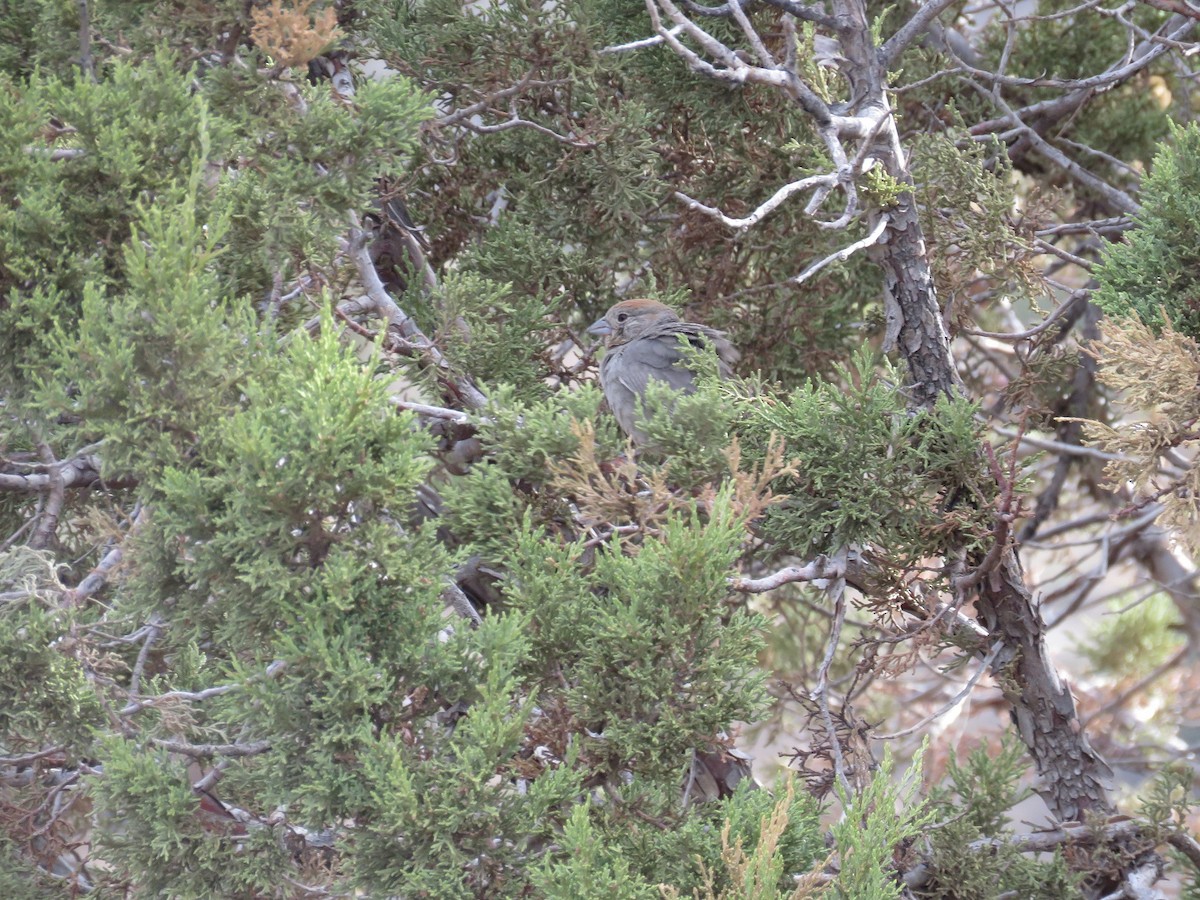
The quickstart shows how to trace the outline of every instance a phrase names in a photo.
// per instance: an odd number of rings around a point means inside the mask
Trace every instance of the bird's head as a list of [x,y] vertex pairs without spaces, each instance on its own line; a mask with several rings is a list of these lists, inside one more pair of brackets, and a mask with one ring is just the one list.
[[611,347],[623,344],[640,337],[652,328],[662,323],[679,322],[679,317],[672,309],[661,302],[649,299],[632,299],[617,303],[609,309],[605,315],[590,326],[586,331],[590,334],[607,337],[607,345]]

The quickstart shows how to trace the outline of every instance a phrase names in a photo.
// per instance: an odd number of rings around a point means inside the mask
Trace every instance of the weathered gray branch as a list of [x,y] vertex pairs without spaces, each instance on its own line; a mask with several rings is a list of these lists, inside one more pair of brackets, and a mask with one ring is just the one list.
[[[1012,708],[1020,734],[1044,779],[1043,794],[1051,810],[1062,820],[1075,820],[1087,812],[1104,814],[1112,811],[1103,782],[1110,772],[1102,759],[1093,751],[1079,725],[1071,695],[1048,658],[1044,639],[1045,627],[1026,586],[1017,559],[1006,541],[988,562],[984,576],[959,583],[972,586],[977,615],[995,649],[992,670]],[[888,346],[898,350],[908,364],[910,402],[916,407],[931,407],[941,399],[960,397],[965,392],[955,366],[929,266],[928,251],[912,191],[904,189],[888,212],[882,236],[868,251],[882,269],[888,326]],[[846,61],[841,70],[850,86],[849,120],[870,123],[858,136],[865,141],[857,156],[875,158],[885,173],[905,188],[913,184],[887,97],[887,63],[943,10],[939,2],[929,3],[883,52],[873,45],[871,26],[863,0],[832,0],[834,28]],[[748,66],[733,50],[693,23],[669,0],[646,0],[653,26],[668,46],[696,72],[734,84],[757,83],[788,90],[792,81],[778,67]],[[832,115],[825,104],[810,108],[801,102],[819,128],[846,140],[849,134],[832,129]],[[956,574],[976,569],[983,557],[967,560],[965,549]],[[660,8],[682,32],[670,36],[659,15]],[[682,42],[681,35],[692,39],[716,64],[710,62]]]
[[421,345],[429,360],[439,371],[444,382],[456,395],[466,408],[478,410],[487,404],[486,398],[468,378],[452,373],[450,363],[441,352],[424,334],[416,323],[396,302],[387,292],[370,257],[366,234],[355,219],[349,241],[349,254],[355,263],[365,291],[379,313],[404,339]]

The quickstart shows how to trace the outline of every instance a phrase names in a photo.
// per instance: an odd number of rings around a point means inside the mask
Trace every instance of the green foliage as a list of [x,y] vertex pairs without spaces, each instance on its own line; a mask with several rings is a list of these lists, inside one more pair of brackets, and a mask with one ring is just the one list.
[[1179,615],[1173,603],[1164,594],[1155,594],[1131,606],[1129,596],[1116,598],[1108,604],[1107,614],[1100,620],[1086,641],[1080,642],[1079,649],[1097,672],[1123,678],[1145,675],[1164,662],[1179,649],[1182,638],[1177,632]]
[[1160,828],[1176,830],[1186,829],[1195,804],[1193,789],[1194,773],[1186,764],[1166,765],[1157,773],[1146,794],[1141,800],[1141,813],[1150,822]]
[[498,467],[516,480],[543,481],[551,474],[551,463],[572,457],[579,449],[578,431],[563,426],[565,422],[595,422],[595,435],[602,452],[615,455],[624,448],[625,441],[613,419],[598,412],[603,397],[597,386],[591,383],[572,391],[560,391],[551,398],[535,402],[524,402],[516,398],[516,390],[500,384],[490,394],[486,420],[481,422],[480,438],[491,451]]
[[364,826],[357,838],[357,882],[372,892],[427,891],[439,896],[479,896],[493,886],[517,894],[524,877],[518,860],[548,839],[559,809],[580,791],[578,775],[570,765],[543,773],[519,791],[512,782],[510,767],[532,710],[532,698],[517,699],[521,680],[516,670],[528,650],[522,635],[526,622],[519,615],[488,619],[479,630],[460,640],[464,647],[471,647],[471,657],[464,659],[479,688],[472,694],[470,710],[449,732],[432,719],[409,740],[380,739],[362,745],[362,780],[370,793],[358,816]]
[[356,92],[352,106],[333,97],[327,86],[293,85],[294,96],[280,90],[280,85],[254,72],[229,67],[214,70],[204,82],[211,103],[231,117],[235,134],[226,152],[238,164],[234,176],[221,178],[213,204],[229,218],[228,242],[238,249],[221,266],[232,292],[266,291],[275,276],[292,277],[304,271],[310,261],[332,259],[347,209],[366,209],[376,179],[392,173],[414,150],[421,122],[431,114],[427,100],[402,77],[383,82],[364,80]]
[[650,900],[659,896],[657,889],[631,872],[629,862],[617,847],[609,847],[603,842],[601,832],[592,825],[588,804],[577,805],[564,825],[561,842],[565,854],[546,863],[534,877],[533,883],[543,897],[576,897],[582,900],[599,900],[608,896],[620,900]]
[[500,285],[470,273],[453,273],[442,281],[442,294],[437,305],[440,320],[435,332],[450,359],[455,360],[463,372],[480,373],[480,382],[489,389],[496,384],[512,385],[518,397],[529,400],[543,399],[550,391],[546,381],[549,374],[544,358],[550,324],[547,315],[551,312],[539,297],[515,294],[510,285]]
[[690,346],[682,336],[680,342],[685,365],[696,373],[696,391],[691,394],[680,394],[662,382],[651,380],[639,402],[638,426],[647,435],[643,458],[651,462],[662,461],[672,483],[690,487],[719,478],[728,472],[728,461],[725,454],[738,411],[729,391],[719,382],[717,354],[712,348],[702,351]]
[[444,515],[455,531],[486,559],[492,560],[502,557],[510,547],[534,498],[522,492],[515,491],[507,471],[486,461],[482,464],[474,466],[464,478],[451,481],[443,491]]
[[952,129],[918,136],[913,140],[910,164],[917,182],[915,191],[924,232],[931,245],[930,261],[938,293],[944,302],[964,301],[967,288],[982,273],[1015,292],[1030,293],[1032,280],[1028,259],[1028,239],[1017,231],[1013,223],[1017,197],[1012,165],[998,140],[988,143],[973,141],[955,106],[948,110],[956,122]]
[[917,836],[932,819],[932,813],[916,797],[921,775],[922,754],[917,755],[908,771],[895,780],[891,746],[886,744],[883,760],[862,792],[850,797],[839,784],[838,794],[846,814],[830,829],[841,861],[841,870],[833,894],[845,900],[890,900],[901,897],[902,887],[892,875],[894,848]]
[[[776,897],[823,889],[828,851],[818,802],[786,785],[701,799],[694,764],[724,754],[740,722],[754,726],[770,701],[762,657],[769,621],[730,590],[730,575],[764,548],[806,556],[859,543],[885,563],[921,559],[955,545],[982,550],[996,512],[971,404],[909,412],[896,374],[867,353],[843,362],[880,318],[879,272],[865,253],[799,287],[792,276],[845,243],[845,234],[816,227],[796,197],[746,234],[678,204],[677,190],[741,215],[794,179],[832,165],[820,138],[784,95],[701,80],[664,47],[607,55],[601,47],[647,36],[645,8],[625,0],[489,3],[315,0],[312,12],[336,9],[351,54],[382,59],[394,70],[342,99],[251,45],[252,5],[240,0],[111,0],[89,3],[96,82],[79,73],[79,5],[67,0],[0,1],[0,460],[7,471],[37,471],[46,447],[63,460],[85,447],[102,459],[104,480],[69,492],[50,551],[3,550],[0,574],[0,757],[39,753],[29,785],[0,791],[0,896],[47,894],[31,860],[66,778],[90,821],[98,894],[186,897],[262,896],[300,892],[429,897]],[[830,893],[853,898],[896,897],[895,862],[923,849],[927,823],[942,888],[983,891],[990,876],[1028,897],[1070,892],[1060,860],[950,859],[953,844],[992,837],[1016,793],[1016,754],[950,765],[951,788],[923,806],[911,773],[895,782],[890,755],[861,796],[843,796]],[[652,389],[645,407],[650,445],[634,452],[602,407],[590,361],[552,352],[618,296],[667,297],[689,317],[730,331],[759,387],[718,384],[712,355],[695,357],[700,389],[683,398]],[[943,283],[1009,276],[1014,192],[993,147],[957,148],[958,130],[915,142],[918,189]],[[327,309],[363,292],[341,243],[349,217],[376,209],[379,182],[394,186],[422,227],[436,284],[413,270],[397,299],[445,354],[451,368],[338,340],[344,322]],[[396,413],[387,390],[402,381],[448,404],[458,374],[472,376],[490,399],[474,423],[485,454],[463,474],[437,463],[458,424],[433,437],[414,415]],[[1139,154],[1161,113],[1131,85],[1111,92],[1117,136]],[[48,516],[46,495],[4,487],[0,539],[15,544]],[[445,591],[465,559],[483,559],[498,576],[485,595],[463,582],[483,621],[452,616]],[[818,27],[797,36],[802,69],[826,98],[845,101],[848,82],[816,58]],[[898,97],[905,129],[926,130],[948,79]],[[72,591],[78,576],[119,546],[121,561],[98,590]],[[1149,798],[1155,822],[1179,821],[1179,779]],[[873,174],[859,188],[878,205],[894,202],[899,183]],[[929,75],[944,61],[918,47],[902,63]],[[1037,69],[1044,47],[1020,47],[1012,64]],[[704,20],[717,37],[741,40],[736,22]],[[902,17],[870,10],[876,40]],[[1086,35],[1065,33],[1071,56],[1088,52]],[[473,113],[451,125],[434,117],[470,106]],[[1120,55],[1107,29],[1096,52]],[[839,655],[830,674],[850,674],[853,661]],[[1070,135],[1101,121],[1079,114]]]
[[174,191],[143,210],[134,234],[124,245],[125,288],[105,289],[100,283],[90,282],[85,290],[77,329],[63,327],[54,334],[54,358],[69,380],[47,383],[47,405],[66,405],[86,423],[84,435],[106,436],[103,458],[108,472],[152,480],[166,467],[181,465],[197,448],[204,427],[234,408],[240,383],[255,364],[255,326],[250,308],[225,301],[213,265],[224,229],[220,221],[205,225],[198,218],[195,204],[199,167],[185,193]]
[[0,554],[0,588],[17,589],[18,596],[0,603],[0,690],[21,701],[0,707],[0,744],[14,752],[22,748],[62,745],[81,753],[89,746],[92,729],[101,726],[103,710],[74,654],[73,644],[60,640],[74,625],[71,613],[47,601],[55,584],[52,568],[43,555],[19,546]]
[[597,413],[603,396],[595,385],[585,385],[574,391],[560,391],[545,399],[525,400],[512,386],[498,385],[490,393],[486,418],[481,420],[479,436],[490,456],[483,464],[474,466],[464,477],[453,480],[443,487],[444,515],[456,532],[486,559],[499,560],[507,554],[522,531],[527,510],[534,522],[549,526],[563,511],[560,498],[546,486],[555,476],[554,465],[577,456],[580,450],[580,423],[588,423],[598,453],[605,458],[616,457],[627,445],[612,417]]
[[177,599],[180,611],[197,622],[210,622],[233,647],[276,629],[281,621],[302,619],[296,604],[304,598],[328,609],[330,599],[354,607],[356,589],[366,590],[371,603],[381,603],[389,581],[421,594],[438,588],[419,567],[440,560],[430,537],[419,530],[399,536],[375,517],[390,510],[403,515],[429,468],[427,437],[413,427],[411,417],[390,412],[385,384],[361,366],[338,344],[335,330],[328,326],[317,341],[293,340],[279,360],[242,384],[243,406],[226,419],[209,423],[197,440],[205,449],[205,467],[169,468],[163,473],[155,520],[163,542],[179,547],[175,573],[189,584]]
[[16,78],[28,77],[39,65],[48,70],[65,71],[71,68],[71,54],[77,51],[78,10],[74,5],[55,0],[0,0],[0,73]]
[[[1147,791],[1140,799],[1140,814],[1147,820],[1164,836],[1173,833],[1183,833],[1188,840],[1194,839],[1188,824],[1194,817],[1196,804],[1194,786],[1195,773],[1187,763],[1178,762],[1163,766],[1156,774]],[[1195,860],[1172,846],[1167,851],[1181,875],[1181,900],[1194,900],[1200,893],[1200,869]]]
[[811,871],[824,860],[826,848],[820,830],[820,805],[807,793],[796,795],[792,778],[779,779],[773,793],[750,789],[744,782],[728,799],[707,806],[673,833],[641,828],[628,832],[634,841],[630,854],[651,878],[658,877],[664,897],[701,896],[715,900],[719,897],[784,897],[805,896],[795,891],[795,877]]
[[749,415],[740,423],[750,451],[759,453],[771,435],[783,437],[797,472],[772,486],[788,498],[768,511],[761,529],[774,540],[804,555],[833,552],[841,546],[870,544],[883,548],[892,559],[902,560],[929,552],[951,521],[979,541],[989,528],[990,488],[978,462],[978,428],[971,403],[943,400],[932,410],[909,411],[901,393],[890,383],[888,371],[878,376],[872,355],[864,349],[850,367],[840,367],[836,381],[813,382],[780,399],[766,394],[748,400]]
[[885,209],[895,206],[901,196],[910,190],[909,186],[903,184],[877,167],[873,167],[866,172],[863,177],[863,195],[874,206]]
[[464,247],[457,259],[462,270],[481,276],[492,282],[510,285],[510,292],[518,297],[541,298],[544,312],[560,312],[558,298],[586,296],[594,287],[594,259],[581,247],[549,240],[536,222],[525,222],[523,206],[501,216],[494,226],[480,236],[478,243]]
[[[598,47],[645,37],[645,10],[617,0],[557,3],[552,13],[524,1],[462,14],[453,4],[381,1],[369,5],[362,27],[387,63],[463,107],[475,101],[475,90],[504,90],[535,69],[570,84],[569,90],[547,83],[514,98],[512,108],[522,119],[567,137],[569,142],[555,141],[527,127],[455,143],[456,164],[419,170],[409,180],[414,214],[432,238],[434,261],[451,260],[525,296],[544,298],[546,310],[578,307],[587,322],[611,305],[616,286],[636,297],[651,287],[687,295],[689,316],[733,332],[734,341],[769,376],[795,380],[821,370],[861,337],[843,326],[879,302],[874,280],[831,273],[802,288],[789,282],[803,260],[816,259],[840,247],[840,238],[814,226],[797,202],[775,212],[752,242],[697,213],[677,213],[670,195],[677,189],[697,197],[729,197],[731,213],[744,213],[806,169],[826,165],[825,152],[810,128],[771,92],[743,94],[695,77],[663,48],[632,54],[597,54]],[[723,299],[748,288],[735,315]],[[705,24],[732,38],[734,24],[712,20]],[[500,118],[491,112],[483,117],[489,126]],[[853,259],[849,269],[872,267]],[[775,340],[784,331],[795,339]]]
[[[1076,895],[1078,884],[1059,851],[1040,858],[1023,854],[1009,838],[1009,812],[1030,793],[1020,785],[1026,771],[1023,746],[1011,735],[1007,735],[995,753],[980,745],[962,763],[952,754],[942,784],[930,791],[930,810],[937,824],[926,831],[932,849],[931,864],[935,879],[920,896],[938,897],[975,898],[981,900],[1009,891],[1032,900],[1049,900]],[[990,841],[987,852],[964,852],[964,848],[986,840]]]
[[[47,334],[56,328],[72,335],[86,283],[93,292],[124,288],[125,244],[135,223],[159,197],[175,197],[179,176],[207,163],[213,147],[220,147],[226,133],[220,119],[209,115],[204,100],[192,93],[190,72],[179,72],[176,57],[162,51],[144,62],[115,63],[107,79],[97,84],[37,74],[25,85],[5,84],[0,91],[0,124],[5,135],[0,156],[0,298],[0,377],[8,383],[25,381],[29,370],[46,364]],[[58,139],[41,137],[51,119],[62,123]],[[50,158],[51,149],[78,154],[58,161]]]
[[753,719],[765,700],[761,674],[750,664],[761,646],[761,619],[743,610],[730,613],[723,602],[728,592],[726,581],[744,526],[731,511],[729,494],[725,490],[718,495],[706,521],[686,512],[669,518],[660,535],[644,542],[634,556],[625,555],[615,543],[597,556],[592,572],[579,566],[579,548],[547,549],[544,533],[526,529],[508,560],[507,602],[529,615],[536,670],[532,673],[543,692],[565,688],[561,701],[575,719],[596,735],[583,742],[591,764],[603,771],[634,765],[637,770],[663,779],[675,774],[694,748],[707,746],[714,734],[732,721]]
[[[202,811],[198,797],[190,788],[187,767],[163,754],[114,737],[105,745],[105,774],[93,786],[98,819],[104,826],[97,829],[102,851],[126,873],[135,877],[141,890],[183,898],[244,895],[261,891],[278,882],[285,863],[283,847],[269,829],[259,826],[239,836],[240,827],[227,814]],[[238,866],[228,864],[232,855],[238,856]]]
[[1099,285],[1093,299],[1111,316],[1137,316],[1158,331],[1165,317],[1181,333],[1200,338],[1200,147],[1200,127],[1192,124],[1172,129],[1171,142],[1161,148],[1143,185],[1142,209],[1137,218],[1137,227],[1127,233],[1125,243],[1109,245],[1096,275]]

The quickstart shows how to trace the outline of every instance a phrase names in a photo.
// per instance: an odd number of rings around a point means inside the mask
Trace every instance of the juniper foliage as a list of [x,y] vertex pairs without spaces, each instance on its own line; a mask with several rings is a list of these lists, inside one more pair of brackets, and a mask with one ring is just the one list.
[[[464,4],[448,1],[276,2],[0,2],[0,686],[0,895],[308,896],[329,893],[416,897],[900,896],[897,872],[930,836],[931,896],[984,896],[989,886],[1063,896],[1078,883],[1061,858],[954,854],[966,842],[1002,836],[1022,768],[1011,748],[949,767],[949,789],[919,796],[920,766],[868,760],[837,796],[820,799],[786,778],[771,791],[700,777],[706,766],[737,768],[740,730],[764,722],[781,687],[765,668],[787,648],[788,666],[815,675],[831,632],[779,635],[801,604],[777,615],[730,584],[782,558],[870,556],[885,585],[861,603],[881,621],[901,620],[901,588],[950,585],[924,561],[939,554],[984,557],[1008,489],[982,452],[981,404],[958,398],[911,410],[902,371],[879,352],[885,318],[874,261],[857,253],[799,286],[794,274],[865,233],[822,229],[800,203],[782,206],[754,232],[733,231],[674,197],[679,190],[743,216],[787,182],[831,164],[821,138],[778,92],[714,84],[692,74],[666,46],[609,54],[603,48],[647,36],[645,7],[616,0]],[[981,108],[964,99],[946,132],[915,138],[916,186],[942,286],[965,308],[977,272],[1031,301],[1027,237],[1010,214],[1018,194],[997,143],[959,149]],[[636,455],[603,407],[583,329],[617,295],[653,295],[730,334],[745,359],[739,380],[719,384],[712,357],[696,356],[699,390],[684,398],[651,389],[644,402],[648,447]],[[1176,130],[1148,180],[1141,229],[1107,258],[1104,291],[1163,304],[1185,329],[1190,256],[1163,238],[1193,228],[1186,179],[1200,152],[1195,128]],[[395,265],[387,291],[412,320],[390,320],[355,261],[388,230],[387,199],[401,196],[419,226],[401,236],[423,248]],[[1161,108],[1116,90],[1110,103],[1071,122],[1085,137],[1132,108],[1137,150],[1166,133]],[[353,97],[306,79],[304,64],[351,57],[385,66],[378,78],[357,69]],[[820,59],[817,28],[796,35],[805,72],[831,102],[846,94],[846,77]],[[899,113],[928,130],[952,93],[935,78],[899,96]],[[1072,36],[1050,21],[1020,32],[1013,67],[1042,72],[1047,40]],[[895,203],[909,186],[877,172],[859,186],[872,214]],[[915,77],[950,64],[934,46],[913,46],[898,62]],[[847,636],[822,674],[853,681],[862,655]],[[959,635],[933,630],[924,648],[964,644]],[[468,382],[488,403],[462,413],[464,388]],[[738,39],[733,21],[708,22],[717,39]],[[1184,814],[1156,794],[1156,820]],[[1108,20],[1099,53],[1124,33]],[[482,615],[456,615],[456,591]],[[876,40],[894,31],[879,9]]]

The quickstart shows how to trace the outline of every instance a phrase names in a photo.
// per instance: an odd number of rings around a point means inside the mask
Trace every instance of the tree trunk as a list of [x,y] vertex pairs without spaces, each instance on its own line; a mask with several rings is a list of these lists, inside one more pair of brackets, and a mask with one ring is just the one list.
[[[1038,789],[1053,814],[1061,821],[1078,821],[1085,812],[1112,814],[1104,783],[1112,771],[1091,747],[1080,725],[1069,690],[1058,675],[1045,648],[1045,625],[1026,586],[1013,547],[1007,547],[995,569],[982,579],[977,589],[976,614],[983,627],[1004,643],[991,668],[1002,689],[1021,737],[1045,781]],[[940,396],[961,397],[963,389],[955,368],[928,261],[928,251],[911,191],[884,213],[890,220],[883,239],[871,251],[883,271],[889,337],[906,361],[910,375],[911,402],[918,407],[931,407]],[[863,0],[838,0],[836,14],[842,49],[848,60],[844,68],[851,87],[855,115],[874,109],[889,110],[878,52],[870,43],[870,29]],[[889,116],[873,142],[872,153],[888,174],[903,185],[913,185],[893,118]]]

